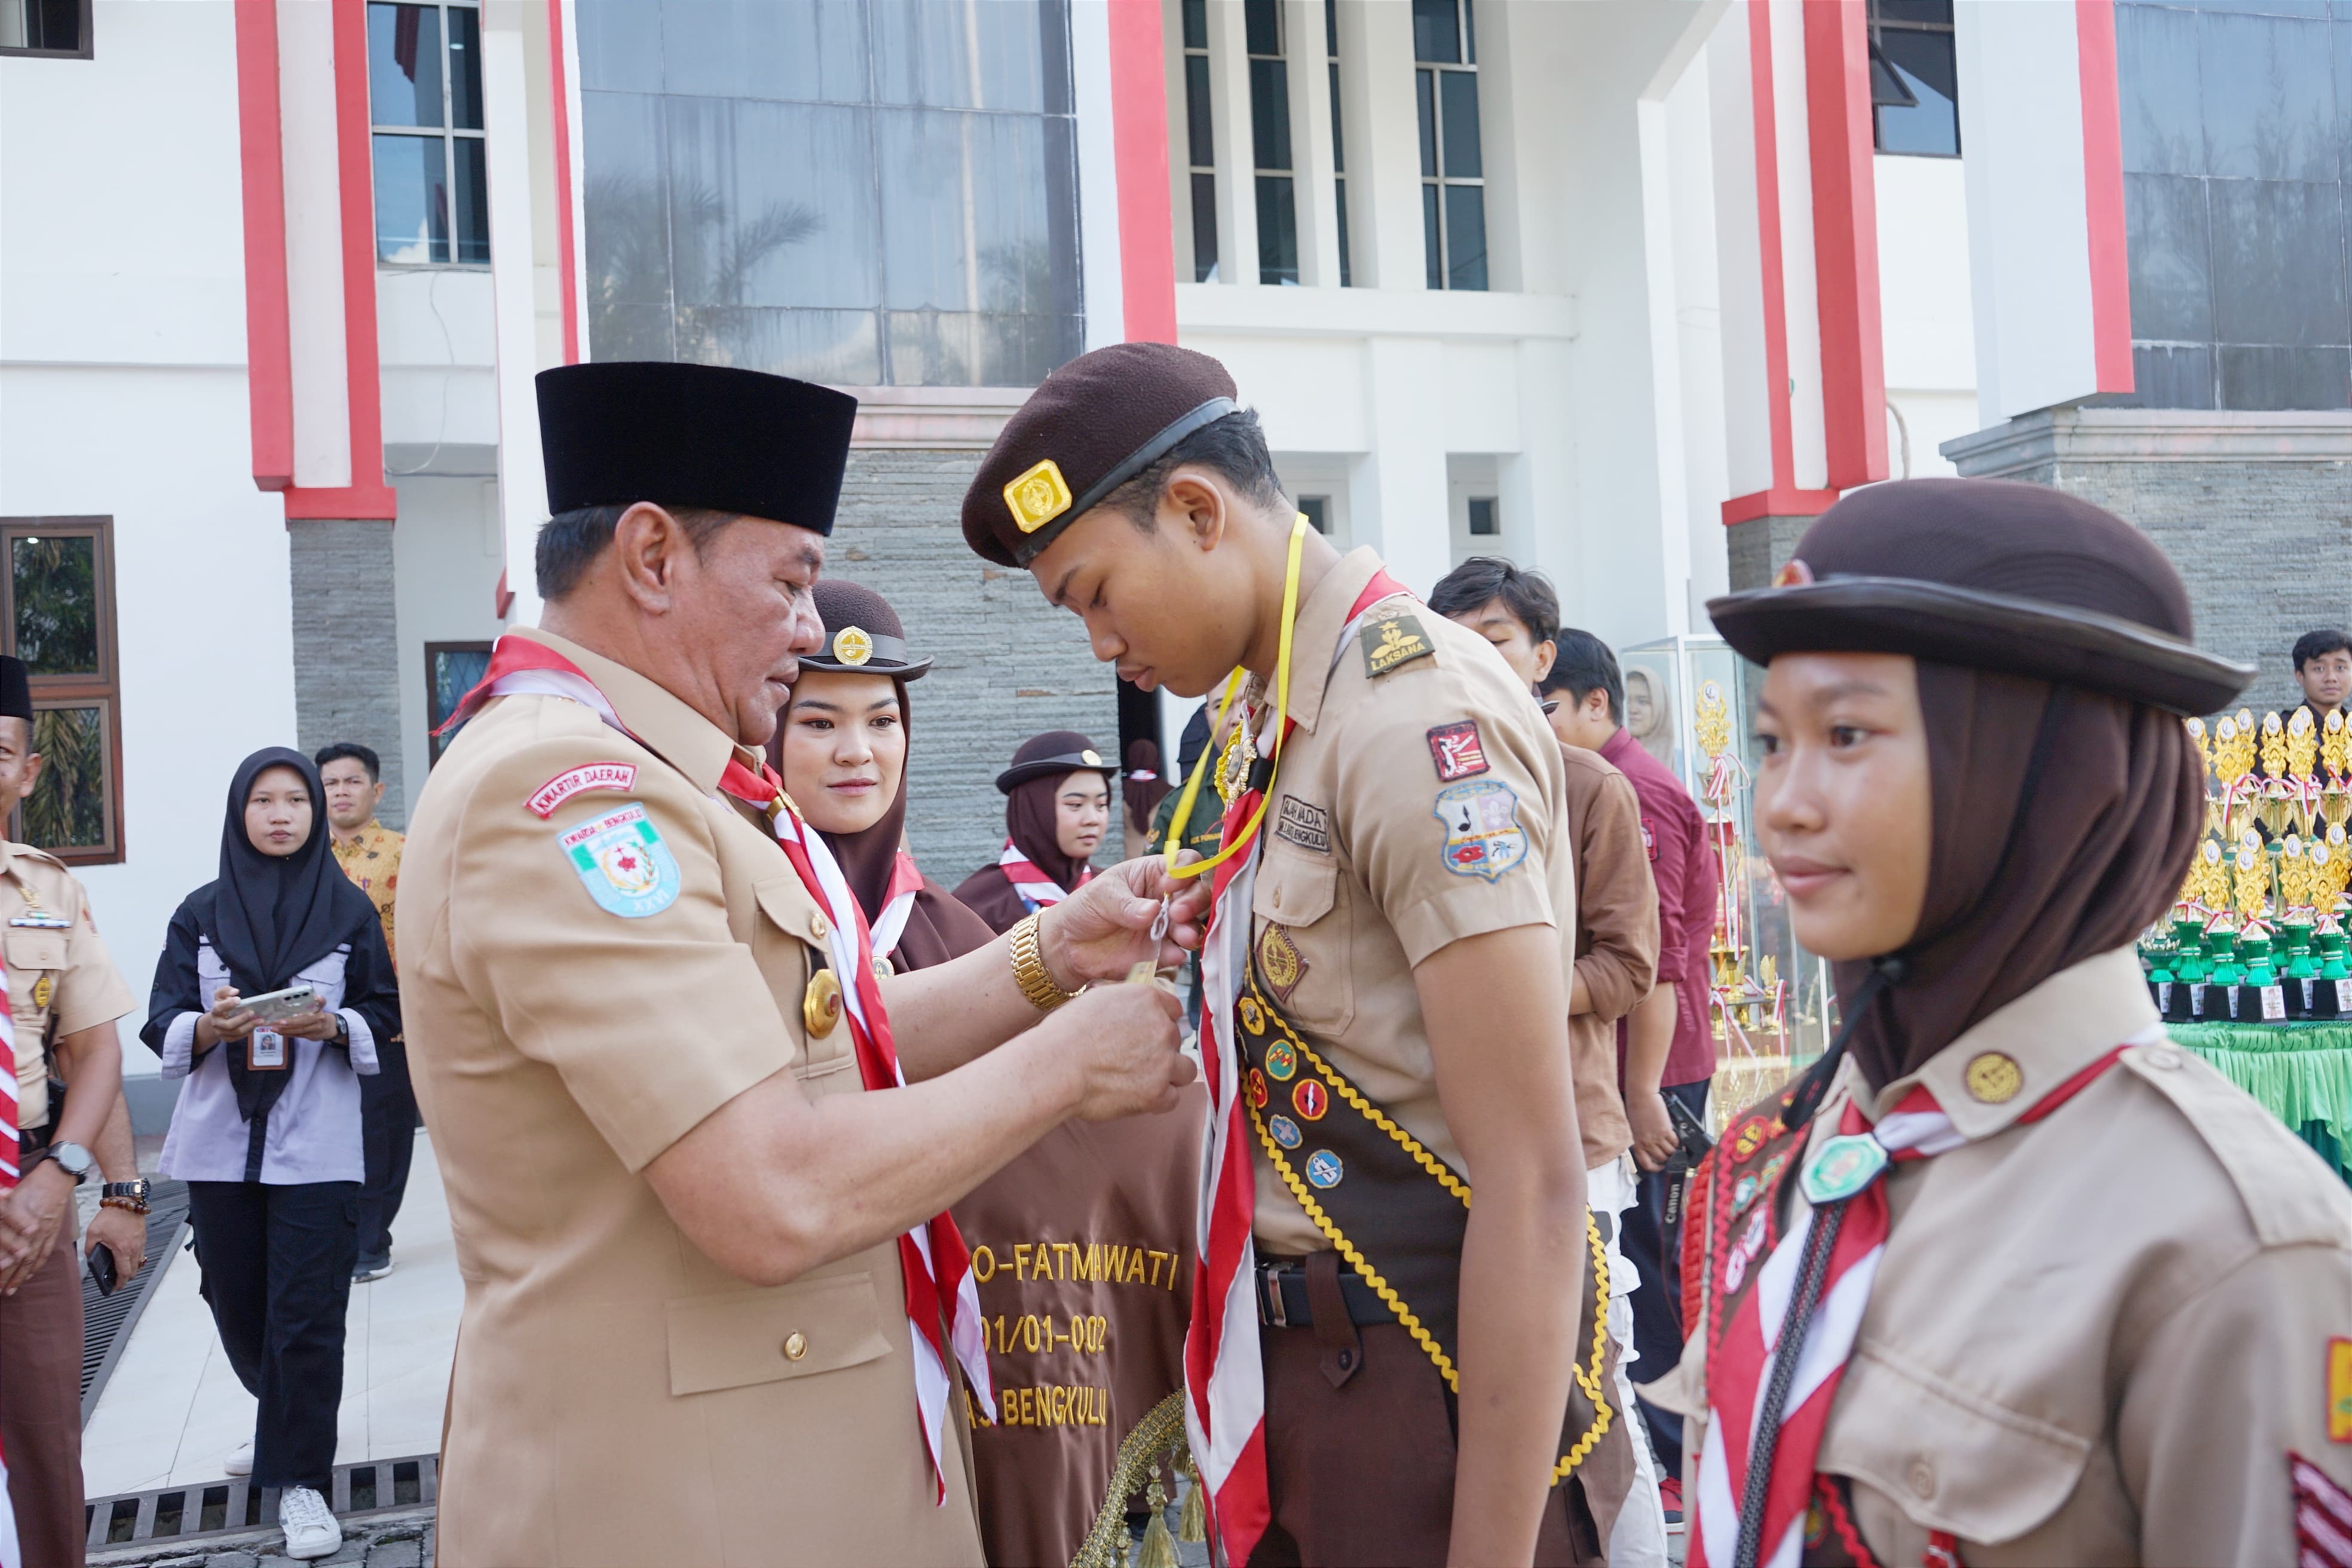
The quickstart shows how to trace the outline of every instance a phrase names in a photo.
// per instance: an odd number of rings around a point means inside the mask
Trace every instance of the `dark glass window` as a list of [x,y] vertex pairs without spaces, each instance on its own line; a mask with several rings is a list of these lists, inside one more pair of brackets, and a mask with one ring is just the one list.
[[1251,101],[1253,154],[1260,283],[1273,285],[1298,283],[1298,246],[1288,84],[1281,8],[1276,0],[1244,0],[1244,15]]
[[1496,497],[1473,497],[1468,500],[1468,532],[1475,537],[1496,536],[1500,533]]
[[470,5],[370,3],[366,17],[378,258],[390,264],[484,264],[489,259],[478,12]]
[[467,692],[485,678],[493,645],[488,642],[426,643],[425,647],[428,746],[428,768],[435,763],[465,726],[460,724],[442,733],[442,727]]
[[91,0],[0,0],[0,55],[91,58]]
[[5,545],[8,567],[4,584],[5,651],[26,661],[34,701],[33,746],[44,758],[42,773],[8,828],[11,837],[57,854],[69,863],[108,862],[122,858],[120,718],[110,518],[0,519],[0,545]]
[[1868,12],[1869,59],[1875,149],[1882,153],[1958,157],[1959,150],[1955,43],[1950,0],[1870,0]]
[[1193,281],[1209,282],[1217,278],[1218,245],[1214,144],[1212,114],[1211,68],[1208,53],[1205,0],[1183,0],[1181,12],[1192,239]]
[[1297,498],[1297,509],[1307,520],[1309,524],[1317,532],[1327,535],[1330,532],[1328,516],[1329,498],[1319,495],[1302,495]]
[[1432,289],[1486,289],[1488,283],[1478,90],[1472,0],[1413,0],[1417,112],[1421,172],[1423,177],[1426,286]]

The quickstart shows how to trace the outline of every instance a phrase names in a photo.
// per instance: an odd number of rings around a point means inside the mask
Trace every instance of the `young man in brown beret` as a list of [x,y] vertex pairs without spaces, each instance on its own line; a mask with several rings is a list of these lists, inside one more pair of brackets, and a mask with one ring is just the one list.
[[1046,598],[1081,616],[1097,657],[1139,685],[1244,705],[1234,741],[1210,758],[1221,800],[1202,788],[1193,811],[1223,811],[1223,847],[1205,868],[1216,900],[1204,955],[1203,1068],[1212,1100],[1188,1364],[1187,1420],[1213,1521],[1233,1563],[1599,1562],[1630,1453],[1610,1379],[1565,1028],[1575,905],[1559,750],[1526,689],[1480,637],[1423,609],[1366,549],[1342,557],[1297,515],[1223,365],[1171,345],[1129,342],[1087,354],[1054,373],[1008,424],[965,498],[965,540],[984,558],[1030,570]]

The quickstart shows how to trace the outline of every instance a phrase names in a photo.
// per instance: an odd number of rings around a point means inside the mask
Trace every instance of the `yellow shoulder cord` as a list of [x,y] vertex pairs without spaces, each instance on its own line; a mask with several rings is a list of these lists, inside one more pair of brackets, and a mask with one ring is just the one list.
[[[1162,861],[1171,878],[1199,877],[1234,857],[1252,842],[1271,799],[1273,772],[1277,770],[1285,734],[1295,626],[1304,542],[1310,526],[1304,514],[1297,515],[1289,540],[1279,636],[1276,674],[1276,721],[1267,784],[1252,816],[1234,841],[1206,859],[1180,866],[1175,861],[1203,778],[1215,761],[1217,747],[1205,746],[1184,789],[1168,830]],[[1223,726],[1239,690],[1244,672],[1237,668],[1229,678],[1212,734]]]

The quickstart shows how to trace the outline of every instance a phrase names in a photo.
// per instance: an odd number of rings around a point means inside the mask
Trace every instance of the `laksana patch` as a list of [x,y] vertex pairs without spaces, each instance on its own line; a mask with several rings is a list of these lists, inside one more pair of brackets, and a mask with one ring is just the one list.
[[527,807],[544,820],[565,800],[581,792],[591,790],[627,791],[634,788],[636,773],[635,764],[619,762],[603,762],[574,767],[550,779],[529,797]]
[[682,889],[682,876],[676,859],[640,805],[631,805],[561,834],[558,842],[597,906],[622,918],[646,918],[669,908]]
[[1408,613],[1390,615],[1364,626],[1359,637],[1367,678],[1376,678],[1412,661],[1432,655],[1435,651],[1417,619]]
[[1303,801],[1295,796],[1286,796],[1281,802],[1276,831],[1276,837],[1317,853],[1329,854],[1330,847],[1328,810]]
[[1529,846],[1526,833],[1517,823],[1517,795],[1499,781],[1457,784],[1438,793],[1433,812],[1446,830],[1441,854],[1447,869],[1460,876],[1476,876],[1493,883],[1526,859]]
[[1449,783],[1487,773],[1490,764],[1485,755],[1481,738],[1475,720],[1468,720],[1431,728],[1425,735],[1439,780]]

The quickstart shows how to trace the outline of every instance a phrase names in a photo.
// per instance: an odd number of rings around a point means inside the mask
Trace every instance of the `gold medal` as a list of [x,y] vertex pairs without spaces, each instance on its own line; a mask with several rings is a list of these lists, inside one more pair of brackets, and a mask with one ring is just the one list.
[[51,976],[44,974],[35,984],[32,994],[37,1008],[45,1009],[48,1006],[53,992],[53,981]]
[[833,972],[827,969],[816,972],[810,980],[803,997],[803,1021],[810,1037],[819,1037],[830,1032],[839,1019],[842,1003],[840,984]]

